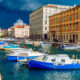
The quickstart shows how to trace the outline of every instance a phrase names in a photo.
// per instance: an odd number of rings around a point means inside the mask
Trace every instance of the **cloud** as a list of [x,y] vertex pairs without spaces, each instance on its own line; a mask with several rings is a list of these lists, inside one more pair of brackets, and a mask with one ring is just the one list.
[[11,10],[15,10],[26,11],[32,11],[38,8],[42,5],[39,1],[40,0],[0,0],[1,3],[2,1],[1,6],[2,6]]
[[39,1],[35,1],[35,0],[34,1],[30,0],[24,0],[25,4],[20,8],[23,10],[27,10],[25,9],[29,10],[33,10],[32,11],[38,8],[42,5]]
[[3,0],[0,0],[1,3]]

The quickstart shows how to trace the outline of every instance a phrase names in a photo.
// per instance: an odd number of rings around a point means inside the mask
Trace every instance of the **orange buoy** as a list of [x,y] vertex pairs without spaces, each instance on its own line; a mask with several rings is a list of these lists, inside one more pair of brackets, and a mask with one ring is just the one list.
[[75,55],[72,56],[74,60],[75,56]]

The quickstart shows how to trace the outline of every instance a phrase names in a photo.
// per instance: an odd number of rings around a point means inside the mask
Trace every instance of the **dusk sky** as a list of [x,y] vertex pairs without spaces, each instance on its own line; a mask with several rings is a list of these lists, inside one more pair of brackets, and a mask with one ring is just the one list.
[[74,4],[79,5],[80,4],[80,0],[0,0],[0,27],[3,28],[7,28],[12,26],[14,22],[16,22],[17,19],[20,18],[25,22],[28,24],[29,24],[29,13],[30,13],[40,7],[47,4],[54,4],[65,5],[69,5],[73,6]]

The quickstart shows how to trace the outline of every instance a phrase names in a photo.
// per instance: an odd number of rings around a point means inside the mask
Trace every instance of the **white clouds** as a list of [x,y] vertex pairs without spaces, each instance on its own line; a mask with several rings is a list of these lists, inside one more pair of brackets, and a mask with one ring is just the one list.
[[0,0],[1,3],[3,0]]
[[32,10],[34,10],[40,7],[42,5],[37,1],[35,1],[27,0],[27,7]]
[[24,11],[29,10],[27,11],[32,11],[40,7],[41,5],[40,1],[38,0],[0,0],[1,1],[3,1],[3,5],[8,8],[12,10],[19,10]]
[[30,11],[31,10],[32,11],[40,7],[42,5],[38,2],[40,1],[37,1],[33,0],[35,1],[29,0],[22,0],[24,1],[24,5],[23,3],[21,7],[20,5],[20,9],[23,10],[29,10]]

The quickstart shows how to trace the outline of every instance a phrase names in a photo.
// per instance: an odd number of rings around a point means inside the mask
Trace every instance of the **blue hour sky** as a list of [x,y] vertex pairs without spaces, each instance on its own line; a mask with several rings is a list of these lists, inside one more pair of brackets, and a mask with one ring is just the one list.
[[80,4],[80,0],[0,0],[0,27],[3,28],[7,28],[12,26],[15,21],[19,18],[20,18],[25,22],[28,24],[29,24],[29,14],[33,11],[42,6],[48,4],[54,4],[65,5],[69,5],[73,6],[74,4],[79,5]]

